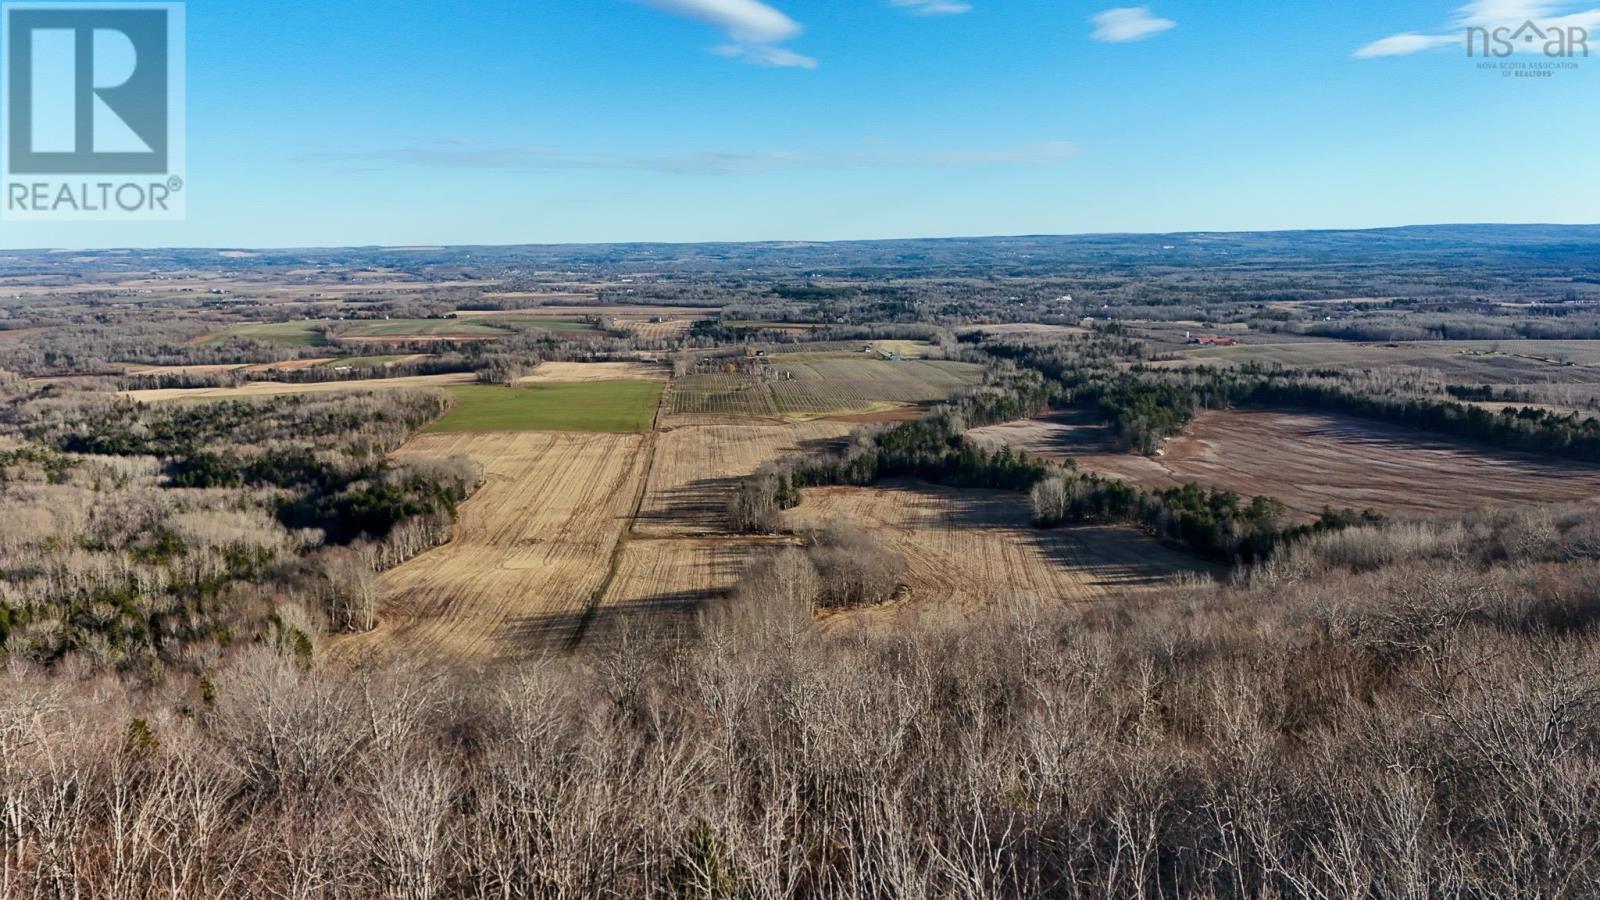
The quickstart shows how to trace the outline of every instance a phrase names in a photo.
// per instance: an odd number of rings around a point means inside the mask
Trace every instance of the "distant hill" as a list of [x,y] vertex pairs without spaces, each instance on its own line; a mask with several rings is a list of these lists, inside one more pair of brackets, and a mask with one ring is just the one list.
[[873,275],[915,270],[919,275],[1028,274],[1090,270],[1100,266],[1170,268],[1227,268],[1267,263],[1280,268],[1357,263],[1440,268],[1486,264],[1537,264],[1588,270],[1600,268],[1600,225],[1482,225],[1421,226],[1366,230],[1025,236],[832,242],[782,242],[663,244],[644,243],[393,248],[371,247],[257,250],[246,256],[236,250],[190,249],[81,252],[20,251],[0,252],[0,258],[12,272],[126,272],[144,269],[207,268],[237,271],[321,265],[380,267],[437,276],[453,270],[485,273],[510,269],[547,268],[605,273]]

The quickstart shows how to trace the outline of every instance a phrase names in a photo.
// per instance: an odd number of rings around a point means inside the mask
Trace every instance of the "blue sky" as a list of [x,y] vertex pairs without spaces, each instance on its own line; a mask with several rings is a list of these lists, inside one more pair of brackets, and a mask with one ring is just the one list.
[[1593,59],[1548,79],[1510,79],[1464,58],[1463,27],[1522,18],[1600,25],[1600,0],[1355,0],[1346,4],[1263,0],[1150,0],[1149,5],[1085,0],[496,0],[468,4],[196,0],[188,5],[188,221],[129,225],[0,224],[0,247],[221,246],[822,239],[1037,233],[1361,227],[1444,222],[1592,222],[1600,219],[1600,121],[1592,114],[1600,80],[1600,27]]

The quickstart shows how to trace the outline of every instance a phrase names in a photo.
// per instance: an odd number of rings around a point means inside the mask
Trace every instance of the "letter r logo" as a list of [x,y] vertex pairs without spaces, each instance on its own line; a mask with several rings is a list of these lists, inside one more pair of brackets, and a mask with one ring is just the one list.
[[78,7],[64,5],[60,8],[6,8],[7,138],[11,173],[53,175],[82,174],[162,174],[167,171],[169,142],[168,75],[169,69],[168,10],[157,7],[147,9]]

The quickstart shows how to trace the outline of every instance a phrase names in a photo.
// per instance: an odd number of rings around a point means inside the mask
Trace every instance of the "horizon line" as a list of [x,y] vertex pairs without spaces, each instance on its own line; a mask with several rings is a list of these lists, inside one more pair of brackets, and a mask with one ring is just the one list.
[[1477,222],[1434,222],[1358,227],[1315,227],[1251,229],[1198,229],[1167,231],[1050,232],[1003,234],[965,234],[829,239],[786,238],[763,238],[743,240],[635,240],[479,243],[397,242],[374,244],[270,245],[221,244],[213,245],[158,245],[48,246],[0,248],[2,254],[66,253],[104,253],[141,251],[268,252],[322,252],[342,250],[390,251],[394,252],[480,248],[504,249],[530,247],[544,248],[625,247],[753,246],[787,244],[830,246],[853,244],[1059,239],[1110,237],[1186,237],[1202,235],[1228,236],[1349,233],[1356,234],[1439,228],[1568,228],[1573,229],[1600,228],[1600,222]]

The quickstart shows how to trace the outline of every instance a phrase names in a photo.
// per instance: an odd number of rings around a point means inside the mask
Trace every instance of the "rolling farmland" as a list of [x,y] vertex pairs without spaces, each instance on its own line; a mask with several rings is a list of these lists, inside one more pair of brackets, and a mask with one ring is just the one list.
[[1081,468],[1124,479],[1148,488],[1166,488],[1192,481],[1249,496],[1264,494],[1282,499],[1302,520],[1314,517],[1325,507],[1371,509],[1394,515],[1425,515],[1468,510],[1484,506],[1516,506],[1549,502],[1588,500],[1600,494],[1600,467],[1528,454],[1495,450],[1443,439],[1419,431],[1358,418],[1320,413],[1235,410],[1202,412],[1186,434],[1168,441],[1159,459],[1116,451],[1106,428],[1075,414],[977,429],[970,435],[991,446],[1006,444],[1046,458],[1075,458]]
[[861,354],[779,354],[766,361],[761,374],[700,374],[678,379],[672,389],[671,412],[675,415],[786,417],[802,418],[862,412],[945,400],[960,387],[981,383],[982,367],[965,363],[937,360],[914,360],[890,361]]
[[646,438],[638,435],[528,433],[520,434],[435,434],[416,437],[399,455],[423,457],[468,456],[485,466],[487,484],[461,508],[454,540],[387,573],[380,579],[385,600],[382,624],[376,632],[340,642],[339,651],[350,659],[371,651],[413,658],[485,662],[531,655],[561,647],[573,639],[595,593],[606,584],[614,549],[624,532],[641,489],[646,463]]
[[1254,362],[1292,367],[1389,369],[1397,367],[1432,370],[1453,381],[1472,384],[1523,384],[1548,382],[1586,385],[1590,394],[1600,381],[1600,341],[1570,340],[1464,341],[1424,341],[1389,343],[1365,343],[1304,339],[1295,341],[1185,350],[1178,357],[1153,364],[1160,367],[1199,365],[1239,366]]
[[727,596],[754,555],[764,549],[764,544],[738,540],[652,539],[629,539],[621,551],[616,574],[583,637],[585,645],[605,645],[626,637],[644,642],[671,640],[685,634],[705,601]]
[[671,428],[657,435],[656,456],[636,528],[639,533],[653,535],[679,534],[700,535],[719,533],[726,529],[726,507],[738,479],[754,473],[762,464],[790,454],[818,450],[844,439],[855,426],[847,423],[820,421],[777,425],[702,425]]
[[534,384],[552,382],[586,382],[620,380],[644,380],[665,381],[669,373],[665,368],[651,364],[628,362],[569,362],[547,361],[541,363],[531,375],[518,379],[518,384]]
[[604,381],[542,382],[520,386],[460,385],[449,388],[457,403],[451,412],[428,428],[431,433],[532,431],[641,433],[650,429],[663,389],[661,382],[650,380],[608,380]]
[[289,322],[240,325],[202,339],[199,343],[218,344],[233,338],[249,339],[280,347],[303,347],[322,346],[328,343],[325,337],[316,327],[328,323],[309,321],[293,321]]
[[670,390],[670,410],[673,416],[693,415],[739,417],[743,416],[778,417],[779,410],[771,388],[763,379],[755,376],[735,374],[701,374],[675,379]]
[[154,389],[125,391],[120,395],[139,402],[162,402],[180,400],[234,399],[291,395],[386,390],[408,388],[448,388],[472,385],[476,378],[470,373],[446,373],[448,374],[301,383],[256,381],[232,387]]
[[475,322],[456,319],[394,319],[343,323],[336,323],[335,332],[342,339],[365,340],[401,339],[484,338],[505,336],[504,330]]
[[1040,531],[1030,526],[1026,505],[1015,496],[996,492],[942,488],[906,483],[892,483],[873,488],[829,488],[805,490],[803,505],[787,514],[791,526],[820,527],[839,517],[871,532],[906,559],[910,569],[910,603],[966,610],[992,602],[1019,599],[1075,602],[1157,587],[1180,573],[1211,570],[1191,556],[1168,548],[1128,527],[1080,527]]

